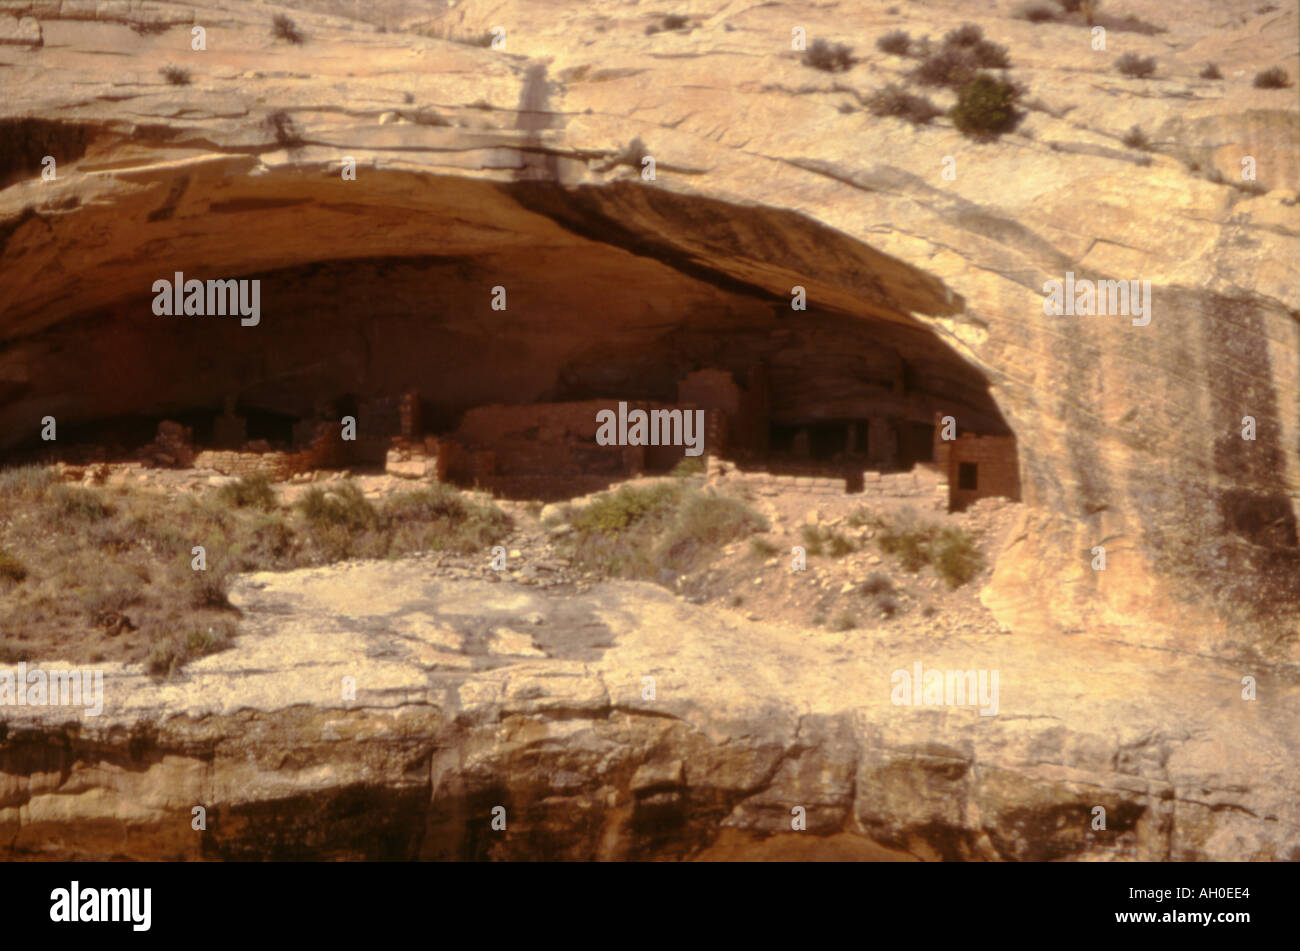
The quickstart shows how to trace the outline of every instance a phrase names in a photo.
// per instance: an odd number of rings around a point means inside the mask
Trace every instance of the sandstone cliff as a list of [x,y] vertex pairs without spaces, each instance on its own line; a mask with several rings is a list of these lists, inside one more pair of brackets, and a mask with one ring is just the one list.
[[[1300,572],[1295,503],[1300,494],[1300,292],[1296,279],[1300,128],[1295,89],[1254,89],[1250,77],[1273,64],[1298,77],[1295,5],[1132,2],[1124,9],[1164,32],[1110,29],[1107,51],[1093,50],[1086,25],[1015,20],[1012,3],[687,4],[685,26],[648,32],[667,13],[632,3],[299,4],[0,1],[0,128],[0,445],[18,445],[51,413],[72,424],[219,402],[237,378],[286,410],[323,381],[416,380],[447,407],[599,393],[613,377],[649,394],[700,359],[788,353],[791,399],[831,400],[856,372],[847,348],[881,340],[913,357],[922,380],[1017,435],[1026,514],[983,599],[1018,638],[1003,664],[1023,663],[1035,685],[991,736],[982,723],[882,727],[848,677],[836,693],[794,672],[784,685],[714,672],[729,652],[668,665],[699,715],[638,713],[605,672],[555,661],[554,671],[475,676],[472,688],[432,686],[395,662],[391,693],[336,716],[304,689],[226,704],[220,676],[260,662],[218,655],[186,686],[130,687],[131,703],[77,739],[34,727],[13,803],[25,802],[47,762],[60,784],[88,769],[84,796],[29,800],[104,817],[139,799],[132,782],[167,799],[135,808],[170,816],[197,791],[227,804],[255,836],[264,804],[350,788],[383,789],[396,814],[423,816],[438,775],[455,776],[454,801],[488,802],[497,778],[554,753],[583,784],[574,802],[603,802],[579,850],[601,855],[608,822],[636,822],[643,801],[671,811],[689,786],[692,809],[758,831],[794,794],[820,803],[824,831],[854,826],[912,851],[1014,857],[1087,854],[1091,845],[997,839],[981,819],[1007,805],[1000,792],[1033,774],[1023,821],[1042,825],[1075,776],[1102,770],[1121,814],[1135,817],[1125,855],[1282,858],[1295,838],[1293,736],[1283,683],[1259,714],[1205,704],[1246,674],[1197,654],[1295,661]],[[865,97],[913,65],[873,46],[893,28],[936,37],[967,21],[1008,48],[1028,113],[1015,132],[990,143],[965,139],[946,118],[920,129],[864,111]],[[151,283],[176,271],[220,277],[271,276],[263,334],[222,324],[200,348],[148,312]],[[1066,276],[1152,282],[1153,320],[1043,316],[1043,284]],[[622,671],[664,666],[662,636],[685,652],[713,621],[621,619]],[[845,73],[810,70],[789,47],[792,28],[853,45],[861,61]],[[892,779],[929,790],[921,805],[891,806],[862,792]],[[1052,671],[1087,668],[1117,693],[1076,696]],[[321,734],[329,749],[289,754],[262,730]],[[1113,68],[1123,51],[1158,57],[1153,79],[1126,78]],[[379,852],[402,856],[448,838],[394,833]],[[788,311],[792,285],[807,287],[815,332]],[[271,12],[292,12],[303,42],[271,36]],[[893,667],[887,646],[830,669]],[[489,308],[489,288],[510,284],[509,321]],[[190,845],[168,839],[123,854],[185,854]],[[1131,646],[1062,645],[1071,630]],[[1137,124],[1155,148],[1140,154],[1121,140]],[[346,850],[375,853],[367,818]],[[800,396],[796,373],[831,382],[813,397]],[[504,51],[465,41],[505,27]],[[158,71],[169,63],[189,71],[189,85],[171,85]],[[1152,671],[1149,658],[1156,647],[1186,666]],[[1094,712],[1118,731],[1098,738],[1087,727]],[[608,752],[629,737],[646,761]],[[640,179],[641,154],[655,158],[655,182]],[[1244,188],[1242,159],[1254,159],[1258,184]],[[675,760],[711,764],[683,780]],[[57,157],[57,179],[41,179],[43,156]],[[190,49],[192,26],[206,30],[206,51]],[[348,812],[347,796],[329,795],[321,807]],[[1096,545],[1107,548],[1107,571],[1091,569]],[[1257,439],[1241,439],[1243,416],[1257,420]],[[1131,710],[1118,695],[1162,700]],[[1212,59],[1225,79],[1197,78]],[[242,854],[237,834],[217,854]],[[460,842],[465,855],[497,847]]]

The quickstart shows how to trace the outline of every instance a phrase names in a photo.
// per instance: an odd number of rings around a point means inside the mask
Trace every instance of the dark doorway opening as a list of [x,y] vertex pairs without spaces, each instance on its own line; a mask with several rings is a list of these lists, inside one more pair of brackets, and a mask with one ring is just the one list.
[[960,462],[958,468],[958,489],[976,491],[978,487],[978,481],[977,474],[978,470],[977,463],[967,462]]
[[274,445],[282,445],[286,447],[292,442],[293,427],[298,418],[291,415],[272,411],[251,408],[244,411],[248,441],[263,440]]

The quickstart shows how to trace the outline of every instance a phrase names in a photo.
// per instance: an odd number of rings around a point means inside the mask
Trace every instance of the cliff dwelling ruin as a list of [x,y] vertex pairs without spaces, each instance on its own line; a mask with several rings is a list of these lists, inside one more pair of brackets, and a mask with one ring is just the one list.
[[[33,301],[23,333],[5,345],[5,431],[16,454],[50,458],[38,421],[50,414],[58,421],[58,458],[80,461],[141,458],[152,464],[209,468],[232,475],[260,471],[278,479],[321,467],[383,468],[489,489],[507,497],[555,499],[588,492],[640,473],[667,472],[685,458],[682,446],[598,446],[596,414],[626,400],[633,408],[706,411],[705,456],[732,464],[736,473],[818,478],[854,493],[892,473],[925,472],[925,486],[959,508],[984,495],[1020,496],[1015,443],[981,372],[909,315],[912,309],[947,304],[943,292],[922,274],[792,214],[683,199],[621,185],[606,188],[638,202],[663,202],[658,215],[677,218],[685,239],[707,248],[720,228],[759,242],[732,261],[707,263],[629,229],[618,228],[584,195],[533,182],[512,187],[449,185],[437,196],[462,208],[401,208],[383,187],[312,182],[296,175],[275,184],[242,180],[258,194],[231,199],[225,179],[184,188],[184,203],[201,215],[187,236],[172,235],[166,269],[142,262],[100,281],[90,260],[58,306]],[[195,280],[261,281],[261,323],[157,313],[152,286],[175,270]],[[863,296],[858,300],[820,298],[816,272],[791,272],[779,262],[781,242],[814,242],[815,260],[854,259]],[[376,237],[346,245],[318,221],[342,213],[367,222]],[[807,287],[808,310],[796,310],[773,284]],[[146,235],[129,233],[120,218],[102,252]],[[419,232],[419,243],[384,238],[405,226]],[[944,416],[955,418],[957,439],[938,437]],[[340,189],[353,203],[342,212],[325,189]],[[270,269],[250,267],[285,257],[306,259]],[[742,281],[728,273],[732,268],[759,272]],[[355,419],[355,439],[340,421]],[[146,234],[166,221],[141,223]]]

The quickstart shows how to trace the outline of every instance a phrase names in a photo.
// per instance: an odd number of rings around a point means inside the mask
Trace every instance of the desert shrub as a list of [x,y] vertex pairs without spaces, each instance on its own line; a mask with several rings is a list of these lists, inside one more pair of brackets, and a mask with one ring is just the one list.
[[1016,18],[1026,20],[1033,23],[1053,22],[1059,19],[1059,12],[1054,8],[1046,3],[1030,2],[1019,6],[1012,15]]
[[1290,83],[1288,73],[1282,67],[1273,67],[1256,74],[1253,81],[1253,87],[1264,89],[1279,89],[1288,87]]
[[174,65],[168,65],[160,69],[159,72],[169,84],[181,86],[191,84],[191,76],[190,71],[181,67]]
[[982,28],[977,25],[968,23],[947,33],[943,39],[943,44],[950,47],[971,48],[983,40]]
[[662,29],[666,31],[678,30],[687,27],[689,23],[689,17],[684,15],[665,15],[661,22]]
[[1130,148],[1146,151],[1150,151],[1152,146],[1148,138],[1138,125],[1134,125],[1130,129],[1124,136],[1122,140],[1124,145]]
[[293,20],[285,14],[274,14],[272,22],[271,34],[276,38],[295,44],[301,44],[304,38]]
[[780,548],[769,540],[764,538],[756,537],[750,541],[750,554],[757,559],[768,559],[775,556],[780,552]]
[[658,485],[649,487],[623,486],[613,493],[600,496],[575,514],[572,520],[574,529],[582,533],[597,533],[609,536],[615,535],[645,519],[663,516],[678,500],[681,491],[670,485]]
[[0,578],[16,583],[22,582],[28,576],[28,571],[22,560],[0,548]]
[[904,530],[900,531],[887,531],[876,539],[882,551],[898,557],[903,567],[910,572],[916,572],[929,563],[931,555],[929,547],[930,533],[924,530]]
[[1154,74],[1156,70],[1156,61],[1154,57],[1142,57],[1129,51],[1117,59],[1115,65],[1117,70],[1124,75],[1134,78],[1146,78]]
[[958,87],[970,81],[975,77],[977,65],[971,52],[963,47],[945,46],[927,56],[922,61],[910,74],[912,79],[921,85],[936,87]]
[[860,591],[865,595],[873,597],[893,592],[894,587],[890,578],[882,572],[877,571],[872,573],[860,586]]
[[172,573],[172,586],[183,594],[188,607],[225,609],[230,607],[227,597],[229,582],[233,572],[229,559],[221,549],[221,539],[205,539],[206,570],[195,570],[192,566],[192,557],[187,553],[179,556]]
[[890,594],[883,594],[877,598],[875,603],[881,614],[887,618],[893,618],[899,611],[901,606],[897,599]]
[[955,588],[971,580],[983,565],[983,556],[968,533],[954,527],[946,527],[940,534],[934,545],[933,560],[936,573],[951,587]]
[[841,613],[836,617],[833,629],[840,632],[855,629],[857,626],[857,621],[851,613],[846,611]]
[[217,492],[217,498],[221,503],[234,508],[253,508],[269,511],[278,507],[277,497],[269,479],[261,474],[241,478],[236,482],[221,486]]
[[802,60],[803,64],[807,66],[829,72],[845,71],[852,67],[855,61],[852,55],[852,47],[842,44],[831,44],[823,39],[816,39],[804,53]]
[[902,30],[897,30],[877,38],[876,45],[879,49],[885,52],[897,55],[907,55],[911,47],[911,39],[910,34]]
[[827,528],[814,525],[803,525],[801,529],[801,539],[808,555],[819,555],[826,554],[834,558],[841,558],[856,550],[856,546],[846,537]]
[[1219,80],[1223,78],[1221,72],[1215,63],[1208,63],[1201,71],[1199,75],[1201,79],[1212,80]]
[[1019,117],[1013,106],[1020,92],[1014,84],[1002,81],[988,75],[981,75],[958,90],[958,101],[950,111],[950,115],[958,129],[967,135],[976,136],[996,135],[1011,130],[1015,125]]
[[427,489],[401,494],[389,500],[381,509],[381,517],[390,540],[389,551],[396,554],[417,550],[450,550],[465,553],[485,550],[506,536],[511,528],[511,519],[496,506],[472,501],[453,488],[439,484]]
[[378,555],[370,543],[375,540],[368,535],[380,525],[378,513],[354,483],[346,482],[327,491],[316,488],[311,489],[297,504],[297,509],[307,524],[309,539],[319,558],[326,561],[334,561],[371,554]]
[[234,631],[233,623],[217,619],[211,623],[192,624],[177,633],[160,637],[152,646],[145,662],[146,672],[157,677],[168,677],[187,662],[225,649],[230,646]]
[[872,94],[868,101],[867,106],[872,115],[896,117],[917,125],[926,125],[934,118],[944,113],[927,98],[909,93],[896,85],[891,84]]
[[0,471],[0,500],[7,500],[35,502],[45,498],[56,481],[52,473],[46,468],[39,466],[25,466]]
[[49,495],[62,515],[85,521],[98,521],[110,517],[114,510],[95,490],[58,484]]
[[657,561],[661,566],[678,571],[691,570],[727,543],[768,528],[767,521],[738,499],[718,495],[694,493],[687,496],[657,547]]
[[1009,68],[1011,64],[1006,47],[986,40],[980,40],[971,49],[971,53],[977,65],[981,67],[1002,69]]
[[572,530],[557,543],[581,567],[604,575],[659,580],[693,568],[713,559],[724,544],[768,528],[767,521],[739,500],[691,489],[684,481],[648,487],[625,486],[603,495],[572,515]]

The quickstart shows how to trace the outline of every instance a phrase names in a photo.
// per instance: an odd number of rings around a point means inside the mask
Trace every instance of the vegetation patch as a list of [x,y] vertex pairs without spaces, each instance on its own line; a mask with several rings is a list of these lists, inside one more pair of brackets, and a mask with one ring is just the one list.
[[1021,91],[1016,85],[985,74],[977,77],[958,91],[958,100],[949,114],[957,128],[966,135],[974,137],[991,137],[1010,131],[1015,127],[1022,115],[1014,108]]
[[966,24],[945,35],[943,42],[937,51],[927,53],[911,75],[916,82],[924,86],[957,88],[973,80],[981,68],[1005,69],[1011,66],[1007,48],[984,39],[981,27],[973,24]]
[[623,486],[611,493],[605,493],[571,515],[572,530],[558,541],[562,550],[579,568],[601,575],[664,582],[680,573],[695,570],[714,560],[726,544],[768,529],[766,520],[740,500],[692,488],[687,482],[679,481],[652,486]]
[[877,38],[876,45],[881,51],[896,55],[905,56],[910,52],[912,44],[910,34],[902,30],[897,30]]
[[1264,89],[1281,89],[1290,86],[1289,74],[1281,67],[1273,67],[1256,74],[1253,81],[1253,87]]
[[159,70],[160,73],[168,83],[172,85],[183,86],[191,84],[191,76],[190,71],[181,67],[174,65],[168,65]]
[[943,114],[943,110],[925,97],[909,93],[896,85],[891,84],[872,94],[867,103],[867,108],[874,115],[882,117],[893,117],[903,119],[915,125],[926,125],[935,118]]
[[893,521],[879,519],[879,529],[876,539],[881,550],[898,558],[904,569],[916,573],[929,564],[950,587],[955,588],[970,581],[984,565],[983,556],[969,533],[955,526],[940,527],[934,523],[923,521],[912,514],[906,514]]
[[52,644],[80,659],[92,652],[165,672],[227,643],[235,621],[227,595],[232,577],[239,572],[310,567],[349,557],[390,557],[427,550],[485,551],[508,534],[511,521],[496,506],[479,502],[447,486],[435,485],[372,504],[351,481],[314,487],[292,509],[280,505],[271,484],[252,477],[200,494],[173,497],[137,488],[95,489],[56,482],[47,470],[31,467],[0,472],[0,648],[36,653]]
[[272,19],[271,35],[276,38],[294,44],[300,44],[304,42],[305,37],[291,18],[284,14],[275,14]]
[[1142,57],[1130,52],[1124,54],[1117,59],[1115,65],[1117,70],[1123,75],[1134,78],[1148,78],[1156,72],[1157,65],[1155,57]]
[[833,45],[823,39],[816,39],[804,53],[802,60],[804,65],[828,72],[840,72],[849,70],[856,61],[852,55],[852,47],[838,43]]
[[803,525],[801,529],[801,539],[808,555],[827,555],[833,558],[841,558],[857,550],[857,546],[847,537],[828,528],[816,525]]
[[1151,143],[1145,134],[1138,125],[1134,125],[1130,129],[1124,136],[1122,140],[1124,145],[1130,148],[1146,151],[1151,151],[1152,147]]

